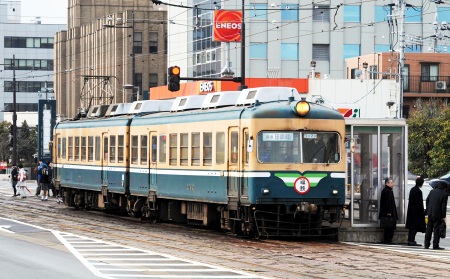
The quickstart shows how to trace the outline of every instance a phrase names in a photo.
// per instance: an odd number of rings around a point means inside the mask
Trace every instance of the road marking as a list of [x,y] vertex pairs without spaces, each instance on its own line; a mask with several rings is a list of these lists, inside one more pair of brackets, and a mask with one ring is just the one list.
[[425,249],[422,247],[395,245],[378,244],[370,243],[361,243],[345,242],[346,244],[359,246],[362,247],[368,247],[382,250],[393,251],[401,253],[410,254],[420,256],[427,258],[434,258],[439,259],[450,262],[450,250],[441,250]]
[[260,279],[270,279],[267,277],[257,276],[252,274],[212,265],[179,258],[164,254],[125,246],[62,232],[52,231],[53,234],[90,270],[97,276],[104,278],[172,278],[195,279],[207,278]]
[[12,226],[6,225],[0,225],[0,230],[10,233],[14,234],[14,232],[10,230],[10,227]]

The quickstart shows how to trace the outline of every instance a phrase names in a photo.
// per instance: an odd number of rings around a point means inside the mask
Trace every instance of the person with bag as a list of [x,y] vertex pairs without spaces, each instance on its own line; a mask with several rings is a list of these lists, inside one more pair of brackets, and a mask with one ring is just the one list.
[[381,227],[384,228],[384,242],[382,243],[389,244],[395,244],[391,241],[393,240],[394,232],[396,228],[396,223],[398,219],[397,209],[395,203],[393,191],[393,186],[394,184],[392,179],[386,177],[385,182],[385,186],[381,193],[380,202],[380,209],[379,216]]
[[423,202],[423,195],[421,189],[424,183],[424,179],[420,176],[416,178],[415,185],[411,190],[409,194],[409,198],[405,228],[409,230],[408,239],[408,246],[423,246],[415,241],[415,237],[418,232],[426,233],[426,229],[425,216]]
[[27,187],[26,183],[27,177],[27,173],[22,164],[19,164],[18,179],[17,186],[21,194],[22,199],[26,198],[26,187]]
[[13,190],[13,194],[14,193],[12,197],[20,196],[21,195],[17,193],[17,189],[18,175],[18,170],[16,164],[13,164],[11,170],[10,179],[11,177],[11,182]]
[[446,190],[447,186],[444,182],[439,182],[435,189],[431,190],[426,200],[426,213],[428,216],[428,222],[426,230],[425,239],[425,244],[424,248],[428,250],[431,243],[432,232],[433,234],[433,250],[441,250],[445,249],[439,246],[440,238],[440,227],[443,222],[445,223],[446,213],[446,209],[448,198]]

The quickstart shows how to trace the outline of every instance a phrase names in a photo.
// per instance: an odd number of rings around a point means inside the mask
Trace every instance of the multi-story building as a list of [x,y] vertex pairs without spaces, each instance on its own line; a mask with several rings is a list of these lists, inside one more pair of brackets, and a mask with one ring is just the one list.
[[[403,104],[392,104],[398,107],[403,106],[403,116],[407,118],[411,112],[420,107],[420,102],[425,101],[431,98],[438,98],[443,100],[443,102],[448,103],[450,96],[450,65],[445,62],[450,60],[450,53],[406,53],[405,58],[403,72],[403,90],[400,91],[400,82],[397,82],[397,87],[388,94],[395,94],[402,91]],[[377,53],[360,56],[353,58],[347,59],[346,78],[367,80],[388,79],[399,81],[399,73],[398,63],[399,57],[398,53],[386,52],[384,53]]]
[[[401,10],[397,1],[350,1],[330,0],[306,3],[296,0],[217,1],[189,0],[186,6],[191,8],[169,6],[168,11],[168,18],[171,23],[168,28],[168,65],[179,65],[185,76],[218,77],[225,64],[225,43],[212,42],[213,30],[213,14],[215,9],[234,10],[244,10],[245,36],[245,77],[266,77],[299,78],[307,77],[311,69],[311,62],[316,61],[315,69],[317,74],[329,76],[334,79],[343,79],[346,75],[345,59],[362,55],[399,49],[401,30]],[[448,4],[419,0],[407,0],[404,11],[405,18],[404,25],[405,52],[450,51],[446,46],[448,42],[445,38],[447,29],[436,37],[438,22],[449,21],[450,15],[450,8]],[[231,42],[230,47],[230,62],[233,70],[239,77],[241,70],[241,42]]]
[[[39,99],[49,99],[53,98],[54,77],[53,66],[54,66],[53,55],[54,37],[55,33],[66,28],[65,24],[42,24],[39,18],[30,23],[21,23],[21,9],[19,1],[1,1],[0,6],[0,48],[0,80],[1,84],[0,89],[0,120],[12,121],[12,112],[14,108],[14,90],[16,98],[17,125],[21,126],[22,121],[26,119],[29,126],[33,126],[37,125],[37,118],[30,116],[34,111],[37,116],[38,106]],[[16,81],[14,89],[14,80]]]
[[101,1],[80,0],[68,2],[68,29],[57,34],[55,38],[55,91],[57,103],[57,114],[61,117],[74,117],[79,111],[86,111],[93,105],[127,102],[142,98],[148,99],[148,88],[156,86],[166,84],[167,62],[166,64],[167,46],[166,36],[167,24],[166,11],[146,0],[129,0],[117,1],[111,0]]

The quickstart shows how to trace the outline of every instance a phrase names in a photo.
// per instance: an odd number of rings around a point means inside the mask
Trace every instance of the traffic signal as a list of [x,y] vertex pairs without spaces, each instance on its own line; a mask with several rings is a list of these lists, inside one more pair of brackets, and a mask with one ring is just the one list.
[[172,92],[179,91],[180,89],[180,67],[176,66],[173,66],[168,68],[168,90]]

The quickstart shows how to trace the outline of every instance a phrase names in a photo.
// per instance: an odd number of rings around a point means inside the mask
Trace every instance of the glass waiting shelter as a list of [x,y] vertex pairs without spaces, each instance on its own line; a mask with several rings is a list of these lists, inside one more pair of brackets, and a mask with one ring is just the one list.
[[368,119],[346,118],[346,127],[347,174],[346,185],[346,218],[350,218],[351,227],[378,227],[378,216],[381,191],[384,187],[384,178],[392,178],[394,182],[393,190],[399,218],[398,224],[405,224],[405,212],[407,197],[405,192],[407,181],[407,128],[405,119]]

